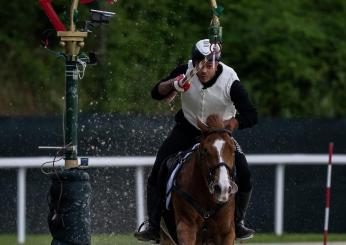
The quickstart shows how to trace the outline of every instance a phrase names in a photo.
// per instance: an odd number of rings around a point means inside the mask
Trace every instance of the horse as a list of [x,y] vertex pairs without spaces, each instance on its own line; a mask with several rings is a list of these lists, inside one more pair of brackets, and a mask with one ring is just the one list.
[[[224,128],[223,121],[218,114],[213,114],[207,117],[206,124],[197,119],[197,125],[200,129],[202,133],[200,143],[196,146],[187,159],[183,162],[181,167],[175,178],[175,182],[171,194],[171,199],[170,210],[164,212],[160,230],[161,237],[160,244],[164,245],[173,244],[185,245],[200,244],[229,245],[234,244],[235,236],[235,226],[234,222],[235,204],[235,194],[238,188],[235,182],[235,144],[229,130]],[[172,224],[169,230],[167,224]]]

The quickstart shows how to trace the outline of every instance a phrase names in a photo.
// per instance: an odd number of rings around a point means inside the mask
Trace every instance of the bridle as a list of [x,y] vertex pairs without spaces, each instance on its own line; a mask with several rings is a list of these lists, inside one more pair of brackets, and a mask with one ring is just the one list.
[[215,182],[214,177],[213,179],[214,173],[218,168],[225,167],[227,170],[229,178],[230,176],[230,181],[235,181],[236,174],[235,167],[235,165],[232,170],[225,162],[221,162],[211,168],[208,168],[207,180],[207,184],[209,188],[209,190],[212,194],[212,189]]
[[[207,184],[209,188],[210,191],[214,183],[214,177],[213,179],[214,172],[218,169],[222,167],[225,167],[231,180],[234,181],[236,176],[236,172],[235,165],[234,166],[232,169],[228,166],[226,162],[219,162],[219,163],[211,168],[208,168],[207,180]],[[202,133],[202,139],[205,138],[211,134],[218,133],[226,133],[230,136],[228,137],[232,137],[232,131],[225,128],[218,128],[208,127],[208,130]],[[200,159],[203,158],[203,153],[200,153]]]

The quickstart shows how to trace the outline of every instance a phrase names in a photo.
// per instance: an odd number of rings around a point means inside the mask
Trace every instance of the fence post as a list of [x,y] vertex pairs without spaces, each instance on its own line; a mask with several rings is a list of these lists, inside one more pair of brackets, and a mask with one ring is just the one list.
[[278,163],[276,166],[275,173],[275,211],[274,220],[275,228],[274,226],[275,234],[279,236],[283,235],[284,223],[284,191],[285,171],[285,165],[283,164]]
[[17,180],[17,231],[18,233],[17,238],[18,244],[24,244],[25,242],[25,237],[26,217],[26,169],[23,167],[19,168],[18,167]]
[[137,211],[136,209],[137,219],[137,228],[144,220],[144,177],[144,168],[140,166],[138,167],[136,167],[136,203]]

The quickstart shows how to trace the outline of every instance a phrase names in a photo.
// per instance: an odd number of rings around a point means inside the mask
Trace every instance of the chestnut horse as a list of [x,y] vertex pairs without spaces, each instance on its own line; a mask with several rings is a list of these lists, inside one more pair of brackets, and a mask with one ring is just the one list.
[[[172,198],[170,216],[167,216],[167,211],[163,216],[163,225],[161,231],[161,244],[177,244],[181,245],[204,244],[230,245],[234,244],[235,234],[234,214],[235,210],[235,194],[238,188],[235,182],[235,167],[234,160],[235,144],[231,137],[231,132],[224,128],[223,121],[219,115],[213,114],[208,117],[205,124],[198,120],[198,126],[202,132],[201,140],[199,144],[182,165],[176,177],[174,186],[171,195]],[[174,215],[175,232],[168,232],[165,224],[169,223],[169,217],[172,219],[172,215]]]

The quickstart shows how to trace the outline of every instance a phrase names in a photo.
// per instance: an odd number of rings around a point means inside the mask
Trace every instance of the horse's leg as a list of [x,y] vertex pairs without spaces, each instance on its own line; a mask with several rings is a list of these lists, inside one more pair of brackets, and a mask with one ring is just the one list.
[[160,245],[174,245],[174,244],[171,240],[167,235],[165,232],[166,231],[161,230],[160,235]]
[[193,224],[184,220],[181,220],[177,222],[177,234],[179,245],[192,245],[196,243],[196,240],[197,228],[196,224]]
[[230,233],[225,234],[225,236],[223,236],[222,240],[221,245],[234,245],[235,237],[235,232],[233,231],[228,232]]
[[164,218],[161,218],[160,233],[160,245],[175,245],[175,243],[169,234],[169,232],[165,223]]

